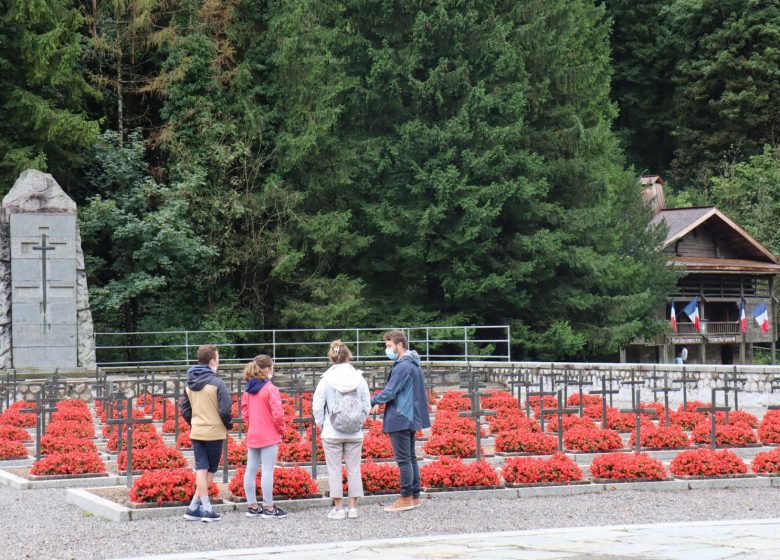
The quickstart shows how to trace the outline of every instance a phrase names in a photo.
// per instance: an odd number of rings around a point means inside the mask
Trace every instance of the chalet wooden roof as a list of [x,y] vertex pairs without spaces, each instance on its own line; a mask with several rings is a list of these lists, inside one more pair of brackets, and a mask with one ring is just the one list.
[[742,271],[779,273],[780,269],[780,260],[742,228],[721,212],[716,207],[694,207],[690,208],[666,209],[659,211],[651,221],[652,226],[665,222],[669,229],[664,243],[665,247],[669,246],[704,224],[718,231],[720,236],[742,257],[738,259],[710,258],[701,258],[677,255],[674,259],[674,263],[684,265],[689,271],[718,270],[735,272]]

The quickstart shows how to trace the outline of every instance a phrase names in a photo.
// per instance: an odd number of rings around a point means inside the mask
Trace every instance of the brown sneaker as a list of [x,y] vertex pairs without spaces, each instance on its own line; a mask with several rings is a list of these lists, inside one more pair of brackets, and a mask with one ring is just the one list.
[[420,497],[414,497],[412,498],[413,502],[413,506],[416,508],[421,506],[422,505],[422,501]]
[[412,497],[400,497],[392,504],[384,508],[384,511],[389,512],[398,512],[403,511],[410,510],[415,508],[414,501]]

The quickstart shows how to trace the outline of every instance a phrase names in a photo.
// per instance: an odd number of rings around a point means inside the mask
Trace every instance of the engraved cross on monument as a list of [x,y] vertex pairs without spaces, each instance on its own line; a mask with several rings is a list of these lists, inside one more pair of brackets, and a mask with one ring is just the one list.
[[0,271],[6,279],[0,291],[0,369],[64,371],[95,367],[94,338],[75,204],[59,186],[52,176],[29,169],[23,173],[3,200],[0,224]]

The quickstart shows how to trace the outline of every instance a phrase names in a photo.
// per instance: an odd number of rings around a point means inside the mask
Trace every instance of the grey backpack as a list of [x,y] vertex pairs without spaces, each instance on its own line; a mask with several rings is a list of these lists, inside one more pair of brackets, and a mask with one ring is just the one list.
[[344,393],[334,390],[335,395],[332,409],[330,409],[330,423],[337,431],[347,434],[352,434],[360,431],[367,417],[366,413],[356,390]]

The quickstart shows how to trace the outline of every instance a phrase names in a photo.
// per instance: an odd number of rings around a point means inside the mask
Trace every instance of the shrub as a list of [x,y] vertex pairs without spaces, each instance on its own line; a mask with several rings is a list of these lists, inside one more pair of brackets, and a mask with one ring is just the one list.
[[543,455],[548,455],[554,453],[557,449],[557,440],[554,436],[525,430],[517,430],[513,431],[501,432],[496,435],[495,446],[497,452],[522,452]]
[[31,436],[26,429],[14,426],[0,424],[0,441],[19,441],[17,442],[31,441]]
[[35,427],[36,425],[37,419],[35,414],[20,413],[18,409],[16,410],[10,408],[0,415],[0,424],[24,428],[27,427]]
[[52,414],[52,422],[68,421],[72,421],[86,423],[91,425],[93,421],[92,416],[88,409],[74,406],[60,408],[60,404],[57,404],[58,410]]
[[[133,429],[134,435],[140,433],[148,433],[155,434],[157,433],[156,428],[153,424],[138,424],[140,425],[135,425]],[[110,435],[118,433],[118,425],[109,425],[107,424],[102,427],[102,435],[106,438],[110,437]],[[127,431],[127,426],[122,424],[123,439]]]
[[311,448],[310,444],[303,443],[300,439],[296,442],[289,443],[283,442],[281,443],[278,452],[277,459],[282,462],[306,462],[311,460]]
[[[476,433],[476,426],[474,420],[468,417],[460,417],[456,413],[446,412],[444,413],[437,413],[435,420],[431,428],[431,435],[439,435],[449,433],[459,433],[475,437]],[[484,430],[482,435],[485,435]]]
[[[162,424],[161,432],[167,434],[171,434],[175,433],[176,423],[173,418],[170,418]],[[178,417],[179,433],[190,431],[190,427],[182,417]]]
[[[582,417],[573,414],[569,415],[563,415],[562,418],[563,430],[566,431],[578,426],[582,426],[592,428],[596,428],[594,421],[588,417]],[[545,426],[545,430],[549,432],[558,432],[558,416],[554,415],[548,420],[546,420]]]
[[511,431],[523,429],[535,432],[540,432],[541,428],[537,420],[527,418],[523,415],[514,413],[517,411],[511,411],[511,413],[506,413],[500,414],[495,417],[488,417],[488,419],[491,433],[496,433],[504,431]]
[[[602,402],[602,397],[599,395],[595,395],[583,394],[583,407],[594,406],[598,406],[600,409]],[[580,400],[580,396],[578,392],[569,396],[566,402],[568,406],[579,406]]]
[[[716,444],[723,445],[741,446],[755,444],[757,440],[754,432],[748,425],[740,423],[741,424],[716,425]],[[692,440],[697,443],[704,444],[710,444],[711,440],[711,425],[710,421],[703,421],[696,425],[693,431]]]
[[[733,411],[729,411],[728,418],[728,424],[743,424],[753,429],[755,429],[759,424],[757,417],[747,412],[740,410],[735,410]],[[727,424],[725,412],[716,412],[716,424]],[[707,417],[708,421],[710,417],[708,413]]]
[[[641,429],[641,447],[653,449],[677,449],[688,448],[690,441],[680,425],[671,424],[667,426],[650,427]],[[635,432],[630,435],[629,446],[633,447],[636,443],[636,436]]]
[[[607,413],[607,428],[613,430],[620,432],[628,432],[635,431],[636,425],[636,416],[631,413],[623,413],[616,409],[612,408],[608,408]],[[642,428],[655,426],[654,425],[647,415],[640,415],[640,424]]]
[[[274,478],[273,491],[274,497],[295,498],[303,498],[319,492],[318,487],[308,471],[299,467],[279,468],[274,470]],[[231,494],[236,497],[245,498],[244,481],[245,467],[239,467],[230,482],[228,487]],[[261,475],[261,469],[258,469],[256,477],[256,500],[262,500]]]
[[610,453],[595,458],[590,467],[591,474],[596,478],[616,480],[634,480],[638,479],[663,480],[667,477],[662,462],[643,453]]
[[97,449],[93,440],[71,436],[65,436],[61,437],[49,435],[45,435],[41,437],[40,445],[41,453],[47,455],[53,453],[63,453],[80,452],[85,453],[92,452],[97,453]]
[[0,440],[0,460],[5,460],[27,458],[28,454],[27,449],[21,441],[13,440]]
[[451,458],[442,458],[420,468],[422,485],[429,488],[454,488],[458,487],[491,486],[500,485],[500,479],[494,468],[486,462],[482,461],[465,464],[459,459]]
[[476,440],[475,436],[469,436],[464,434],[454,433],[449,434],[435,435],[425,442],[423,449],[426,454],[438,456],[453,456],[463,458],[472,457],[476,457]]
[[176,446],[179,449],[192,449],[192,444],[189,431],[180,433],[177,439]]
[[508,458],[502,468],[502,474],[506,482],[510,484],[527,484],[577,481],[582,479],[582,470],[569,457],[562,453],[557,453],[549,458],[530,458],[526,457]]
[[683,450],[671,461],[670,470],[675,476],[720,476],[732,474],[743,474],[747,472],[747,467],[742,459],[729,450],[716,451],[709,449]]
[[[132,465],[134,471],[143,470],[175,469],[182,468],[186,468],[188,464],[187,460],[179,450],[166,447],[148,447],[132,451]],[[122,451],[118,456],[117,461],[119,471],[127,471],[127,455],[126,451]]]
[[[541,409],[539,396],[532,396],[527,399],[527,402],[534,411],[534,415],[538,418],[540,415]],[[543,403],[545,409],[550,409],[555,408],[559,405],[557,399],[553,396],[549,395],[545,395]]]
[[459,391],[446,391],[437,404],[437,413],[443,411],[466,411],[471,410],[471,401]]
[[753,459],[751,467],[754,473],[780,474],[780,449],[776,448],[770,451],[758,453]]
[[[246,440],[237,441],[232,436],[228,436],[228,462],[230,466],[246,465],[247,461],[247,453]],[[223,450],[223,454],[220,460],[220,465],[224,464],[224,448]]]
[[73,452],[69,453],[53,453],[34,463],[30,471],[34,475],[70,475],[100,473],[106,472],[105,465],[96,452]]
[[670,411],[669,415],[670,423],[681,426],[685,430],[692,431],[696,425],[705,419],[705,414],[699,412],[683,410],[684,411]]
[[[152,446],[165,446],[164,440],[155,432],[143,431],[136,431],[134,428],[133,433],[133,449],[139,449]],[[106,447],[113,452],[118,452],[118,433],[116,432],[110,435],[106,442]],[[127,434],[124,432],[122,440],[122,450],[127,449]]]
[[[145,472],[135,480],[129,495],[131,501],[135,503],[160,503],[189,501],[195,492],[195,474],[192,470],[183,468],[171,470],[154,470]],[[209,497],[213,499],[219,498],[219,489],[213,482],[208,489]]]
[[480,399],[480,404],[481,408],[491,410],[499,410],[506,409],[519,411],[518,400],[510,393],[506,391],[494,391],[484,394]]
[[612,430],[606,430],[598,428],[577,427],[563,433],[565,447],[572,450],[586,452],[608,451],[623,448],[623,442],[619,434]]
[[59,421],[55,421],[47,425],[45,435],[59,437],[93,438],[95,434],[94,427],[91,421],[85,422],[70,420],[63,420]]
[[376,459],[383,458],[388,458],[393,457],[393,451],[391,441],[388,435],[383,433],[378,435],[369,433],[364,438],[362,450],[362,459],[372,458]]
[[780,411],[770,410],[764,415],[758,428],[758,436],[762,443],[767,444],[775,444],[780,443]]
[[[364,489],[365,492],[376,494],[385,493],[396,493],[400,491],[400,472],[397,465],[388,463],[380,463],[366,462],[361,467],[361,476]],[[346,476],[344,479],[346,483]]]

